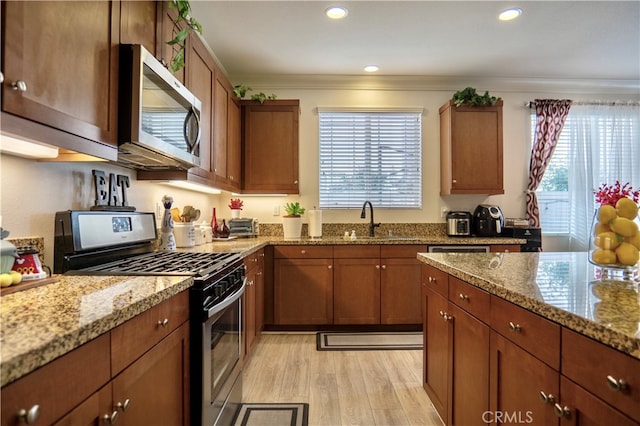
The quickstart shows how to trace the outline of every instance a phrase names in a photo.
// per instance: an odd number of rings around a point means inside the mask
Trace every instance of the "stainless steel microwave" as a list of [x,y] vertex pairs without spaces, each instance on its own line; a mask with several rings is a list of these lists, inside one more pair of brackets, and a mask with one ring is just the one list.
[[148,170],[187,169],[200,164],[200,119],[202,104],[178,79],[149,52],[142,45],[122,44],[120,50],[118,146],[118,162],[125,166]]

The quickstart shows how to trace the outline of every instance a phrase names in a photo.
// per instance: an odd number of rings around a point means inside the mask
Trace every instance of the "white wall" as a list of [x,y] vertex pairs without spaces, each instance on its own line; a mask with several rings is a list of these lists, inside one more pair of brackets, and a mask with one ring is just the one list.
[[[439,107],[447,101],[455,91],[464,88],[410,88],[394,89],[387,86],[358,88],[301,86],[297,87],[285,87],[281,84],[262,85],[250,82],[255,92],[275,93],[279,99],[300,99],[301,108],[300,125],[300,195],[285,197],[241,197],[245,202],[244,216],[257,218],[262,223],[280,223],[280,217],[273,215],[273,206],[281,206],[288,201],[299,201],[309,209],[318,204],[318,136],[316,108],[333,106],[350,107],[424,107],[423,128],[423,205],[421,209],[376,209],[376,220],[384,222],[443,222],[441,208],[473,210],[478,203],[499,204],[507,217],[522,217],[524,213],[524,190],[526,186],[530,147],[530,110],[524,106],[524,102],[539,98],[569,98],[578,100],[607,99],[639,99],[638,94],[620,94],[619,89],[607,94],[607,88],[595,90],[557,90],[519,91],[502,89],[501,85],[474,86],[480,91],[489,90],[491,94],[503,98],[504,140],[504,176],[505,194],[496,196],[439,196]],[[140,211],[153,211],[164,194],[173,195],[177,208],[189,204],[202,210],[204,219],[209,220],[213,206],[218,208],[218,217],[229,217],[227,206],[231,194],[209,195],[178,189],[155,183],[135,180],[135,172],[118,166],[105,163],[56,163],[40,162],[4,155],[0,159],[0,211],[3,227],[11,232],[11,237],[45,236],[46,261],[52,263],[54,216],[56,211],[71,209],[87,209],[93,205],[95,196],[91,171],[97,169],[110,173],[124,174],[130,176],[129,203]],[[357,222],[361,220],[357,210],[337,210],[324,212],[323,221],[330,223]],[[562,249],[563,245],[554,243],[555,249]]]

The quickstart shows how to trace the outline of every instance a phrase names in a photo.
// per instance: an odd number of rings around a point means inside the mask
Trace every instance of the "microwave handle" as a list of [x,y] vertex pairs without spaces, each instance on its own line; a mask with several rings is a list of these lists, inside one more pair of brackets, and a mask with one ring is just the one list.
[[[200,120],[197,112],[195,108],[191,106],[185,118],[183,126],[183,135],[186,142],[189,148],[189,152],[192,153],[194,152],[199,143],[201,130],[200,127]],[[189,131],[188,133],[189,124],[192,119],[195,120],[196,126],[197,131],[196,132],[195,139],[189,137]]]

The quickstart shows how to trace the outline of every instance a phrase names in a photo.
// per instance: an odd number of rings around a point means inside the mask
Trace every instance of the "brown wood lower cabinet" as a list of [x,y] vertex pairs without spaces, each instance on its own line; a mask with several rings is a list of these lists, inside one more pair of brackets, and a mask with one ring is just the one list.
[[[190,424],[189,405],[189,345],[188,298],[186,291],[136,316],[113,330],[83,345],[7,386],[2,387],[2,425],[15,425],[24,424],[26,419],[21,419],[20,413],[38,412],[38,420],[31,424],[82,425],[93,425],[115,423],[122,425],[186,425]],[[126,352],[125,358],[114,356],[114,349],[135,346],[135,350]],[[122,369],[116,371],[110,365],[116,359],[129,359]],[[145,347],[141,347],[139,342],[146,342]],[[165,334],[157,329],[168,330]]]
[[460,280],[428,265],[422,265],[422,290],[424,345],[424,388],[446,425],[498,424],[583,425],[640,425],[640,360],[563,327],[521,307]]
[[[489,408],[489,342],[490,330],[488,325],[465,310],[488,311],[489,297],[487,293],[477,289],[465,289],[469,285],[449,276],[424,265],[422,280],[423,289],[424,371],[424,387],[445,424],[473,425],[485,423],[483,417]],[[487,321],[487,315],[482,320]]]
[[243,322],[245,326],[244,340],[244,359],[248,360],[253,347],[258,340],[263,328],[264,318],[263,312],[264,302],[264,250],[260,250],[244,259],[246,270],[246,285],[245,294],[243,300]]

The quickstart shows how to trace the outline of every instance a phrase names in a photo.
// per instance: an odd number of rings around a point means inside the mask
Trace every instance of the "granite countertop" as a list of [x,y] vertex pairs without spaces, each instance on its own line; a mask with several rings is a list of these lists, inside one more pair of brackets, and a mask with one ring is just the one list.
[[602,270],[589,263],[587,252],[564,252],[558,253],[544,252],[535,253],[418,253],[419,260],[449,274],[536,313],[561,325],[585,335],[634,357],[640,359],[640,277],[625,279],[603,276]]
[[[194,280],[182,277],[103,276],[56,275],[57,282],[1,296],[0,305],[0,382],[3,386],[110,330],[138,314],[191,286]],[[341,237],[326,236],[320,239],[285,240],[278,236],[221,240],[191,248],[178,250],[192,252],[239,252],[246,256],[268,245],[284,245],[307,244],[314,245],[359,244],[522,244],[524,240],[508,238],[453,238],[428,235],[410,239],[362,238],[355,240],[345,240]]]

